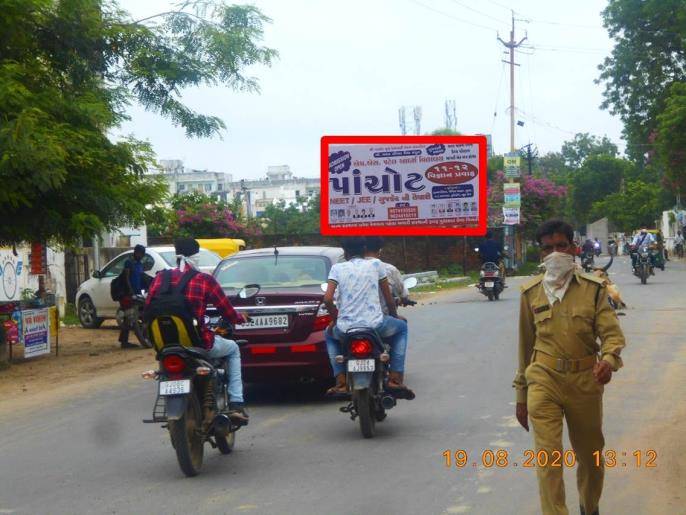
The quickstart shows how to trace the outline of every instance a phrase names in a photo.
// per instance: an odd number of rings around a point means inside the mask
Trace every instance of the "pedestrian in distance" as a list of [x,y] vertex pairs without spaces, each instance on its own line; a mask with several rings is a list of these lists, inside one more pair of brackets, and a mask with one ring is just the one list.
[[604,387],[622,365],[620,354],[626,343],[616,315],[607,300],[607,290],[602,280],[590,274],[582,273],[574,262],[575,249],[572,227],[564,221],[554,220],[544,223],[538,230],[536,238],[540,247],[545,272],[523,284],[520,303],[518,368],[513,384],[516,391],[516,419],[528,432],[530,420],[533,428],[536,456],[544,456],[536,467],[543,515],[567,515],[562,467],[553,465],[556,458],[563,455],[563,418],[567,423],[568,434],[577,465],[577,483],[582,515],[598,515],[604,475],[602,417],[602,402]]
[[[145,255],[146,250],[144,246],[139,244],[134,247],[133,255],[125,261],[124,267],[122,272],[127,293],[119,301],[120,307],[125,313],[132,308],[133,302],[132,297],[135,295],[140,295],[144,288],[148,286],[150,281],[146,281],[146,277],[143,267],[142,261]],[[126,319],[121,326],[118,340],[122,349],[126,349],[137,348],[138,346],[129,342],[130,327]]]

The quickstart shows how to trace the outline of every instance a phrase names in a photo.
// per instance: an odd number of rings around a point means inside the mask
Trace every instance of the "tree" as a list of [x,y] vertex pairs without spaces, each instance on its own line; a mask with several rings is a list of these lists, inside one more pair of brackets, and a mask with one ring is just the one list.
[[624,135],[627,141],[627,154],[636,160],[641,161],[649,147],[649,138],[656,128],[657,118],[664,108],[671,83],[686,81],[686,55],[684,45],[686,41],[686,13],[683,0],[610,0],[603,13],[604,24],[615,43],[611,57],[607,57],[599,68],[601,73],[597,82],[605,84],[604,99],[601,107],[620,117],[624,124]]
[[282,200],[276,204],[272,204],[266,207],[261,218],[258,219],[264,233],[272,235],[293,235],[316,234],[320,233],[320,197],[318,195],[310,199],[299,198],[296,203],[287,205],[285,201]]
[[672,84],[666,103],[664,111],[657,116],[656,154],[659,162],[665,170],[665,176],[668,186],[677,191],[686,191],[686,83],[681,82]]
[[592,155],[585,160],[583,166],[574,172],[571,177],[570,207],[574,218],[578,223],[586,223],[593,220],[590,213],[592,205],[609,195],[619,191],[623,178],[629,174],[634,165],[629,161],[605,155]]
[[581,167],[587,158],[594,155],[607,155],[613,157],[618,155],[618,147],[605,136],[601,138],[595,136],[588,133],[577,133],[573,140],[562,143],[561,155],[566,166],[575,169]]
[[655,220],[659,218],[661,212],[660,197],[660,186],[654,183],[650,184],[642,181],[633,181],[627,183],[624,191],[610,194],[602,200],[595,202],[592,207],[592,215],[595,219],[603,217],[607,217],[621,232],[631,232],[640,227],[654,227]]
[[145,172],[154,160],[150,145],[130,138],[112,142],[107,135],[126,118],[125,109],[133,100],[184,128],[189,136],[217,135],[225,126],[217,117],[196,113],[180,101],[183,88],[205,84],[223,84],[236,89],[257,91],[256,79],[242,75],[243,68],[258,63],[270,65],[276,51],[259,46],[263,24],[269,20],[251,6],[233,6],[198,0],[188,1],[176,10],[135,21],[112,0],[24,0],[3,2],[0,14],[0,176],[3,186],[0,190],[0,242],[12,243],[27,240],[49,240],[59,243],[75,243],[102,230],[142,223],[151,213],[145,207],[164,196],[164,186]]
[[455,130],[448,127],[444,127],[435,130],[430,133],[432,135],[448,135],[446,136],[455,135],[460,135],[461,133]]

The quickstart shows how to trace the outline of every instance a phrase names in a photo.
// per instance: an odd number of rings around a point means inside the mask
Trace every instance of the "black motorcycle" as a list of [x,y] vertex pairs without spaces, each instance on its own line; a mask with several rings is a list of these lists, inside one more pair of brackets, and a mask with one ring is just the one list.
[[[152,418],[143,420],[144,423],[163,423],[168,430],[181,470],[190,477],[198,474],[203,463],[204,445],[207,441],[223,454],[231,453],[235,443],[236,431],[241,428],[228,417],[229,402],[227,388],[229,376],[225,358],[216,359],[208,357],[209,351],[196,345],[201,343],[197,334],[192,334],[193,328],[188,328],[178,316],[156,318],[149,326],[150,338],[157,352],[156,358],[159,362],[159,369],[143,373],[144,379],[156,379],[159,385]],[[209,308],[205,321],[209,328],[224,338],[231,338],[232,326]],[[254,296],[260,288],[251,286],[243,289],[238,295],[244,298]],[[246,344],[247,340],[235,340],[239,346]]]
[[486,296],[490,302],[498,299],[505,287],[498,264],[491,262],[487,262],[483,264],[480,273],[480,279],[476,286],[482,294]]
[[651,274],[653,269],[652,262],[649,249],[643,247],[634,252],[636,253],[635,264],[633,272],[636,277],[640,278],[642,284],[646,284],[648,278]]
[[116,320],[117,324],[120,328],[127,324],[130,331],[134,333],[141,346],[147,348],[151,348],[152,344],[148,336],[146,325],[143,319],[142,315],[145,302],[145,295],[133,295],[131,299],[132,305],[127,309],[118,308],[116,314]]
[[581,265],[584,271],[588,273],[592,272],[594,265],[594,251],[583,251],[581,257]]

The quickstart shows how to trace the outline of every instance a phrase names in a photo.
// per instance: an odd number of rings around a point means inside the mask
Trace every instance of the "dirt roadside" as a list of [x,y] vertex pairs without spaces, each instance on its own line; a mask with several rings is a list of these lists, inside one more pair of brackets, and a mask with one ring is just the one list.
[[114,321],[108,321],[99,329],[90,330],[79,327],[65,327],[60,329],[59,357],[55,357],[54,348],[51,355],[32,359],[15,361],[9,369],[0,371],[0,390],[3,394],[0,398],[0,415],[19,412],[29,408],[44,405],[77,395],[86,395],[97,389],[103,388],[121,382],[140,380],[140,371],[156,367],[156,363],[152,351],[148,349],[121,350],[118,341],[118,330]]

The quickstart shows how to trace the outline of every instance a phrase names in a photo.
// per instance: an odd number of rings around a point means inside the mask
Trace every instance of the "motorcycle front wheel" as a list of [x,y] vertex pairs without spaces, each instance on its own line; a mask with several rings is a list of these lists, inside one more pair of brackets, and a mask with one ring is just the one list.
[[185,414],[178,420],[169,421],[168,427],[173,446],[175,449],[179,466],[186,476],[191,477],[196,476],[199,472],[203,463],[204,443],[200,430],[202,423],[202,416],[199,402],[195,394],[191,393],[189,396]]
[[361,432],[364,438],[372,438],[375,433],[375,416],[373,402],[370,390],[368,389],[364,389],[360,390],[353,390],[352,399],[358,415]]

